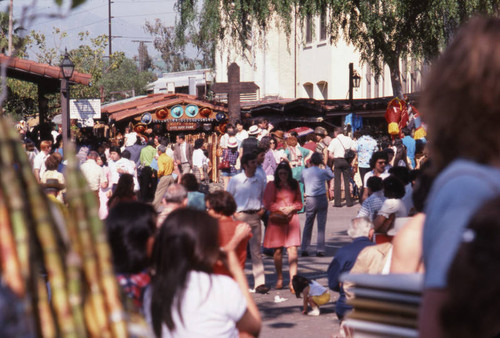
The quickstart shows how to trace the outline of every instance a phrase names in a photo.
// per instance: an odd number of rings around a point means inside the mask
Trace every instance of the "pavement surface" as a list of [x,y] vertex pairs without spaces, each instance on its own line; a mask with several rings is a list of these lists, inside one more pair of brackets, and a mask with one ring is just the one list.
[[[334,311],[335,303],[339,294],[330,290],[330,302],[322,306],[320,316],[315,317],[302,314],[303,299],[291,294],[288,288],[289,281],[288,266],[288,259],[284,249],[283,264],[284,288],[280,290],[275,289],[276,277],[273,258],[263,255],[267,287],[271,287],[269,293],[264,295],[255,293],[253,296],[261,313],[263,321],[260,337],[266,338],[293,337],[339,337],[339,321]],[[328,266],[332,260],[337,249],[351,242],[351,238],[347,234],[347,229],[350,223],[351,219],[355,217],[360,208],[359,204],[349,207],[334,208],[330,202],[328,212],[326,230],[326,257],[315,257],[316,234],[317,226],[315,221],[309,257],[301,257],[299,248],[298,274],[314,280],[328,288],[327,272]],[[253,286],[253,278],[250,260],[246,261],[245,271],[250,285]],[[305,213],[300,215],[302,231],[305,220]],[[276,303],[275,296],[287,299],[284,301]]]

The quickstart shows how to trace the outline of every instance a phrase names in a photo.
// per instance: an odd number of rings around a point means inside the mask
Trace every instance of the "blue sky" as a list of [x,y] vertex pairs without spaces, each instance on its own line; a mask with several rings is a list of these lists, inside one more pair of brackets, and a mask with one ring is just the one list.
[[[54,0],[40,0],[36,1],[22,0],[14,0],[14,16],[16,20],[20,20],[23,10],[29,15],[34,15],[34,20],[25,21],[28,31],[34,30],[45,33],[49,47],[57,47],[62,52],[66,46],[69,50],[78,46],[78,32],[88,31],[92,37],[108,33],[108,0],[88,0],[80,6],[73,10],[68,10],[69,1],[65,0],[61,9],[56,5]],[[113,0],[111,5],[112,25],[112,36],[120,36],[113,39],[112,47],[113,51],[124,51],[129,58],[137,54],[138,43],[132,40],[152,40],[151,36],[144,31],[143,27],[146,20],[153,21],[158,18],[166,25],[174,25],[176,16],[174,9],[175,0]],[[68,37],[61,41],[50,36],[54,26],[68,33]],[[151,43],[147,44],[150,55],[158,55]],[[8,1],[1,1],[0,6],[1,10],[8,11]]]

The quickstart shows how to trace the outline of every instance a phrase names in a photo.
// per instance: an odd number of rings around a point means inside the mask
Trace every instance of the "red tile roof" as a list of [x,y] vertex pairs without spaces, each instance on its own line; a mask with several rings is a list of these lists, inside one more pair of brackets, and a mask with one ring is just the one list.
[[210,108],[216,111],[220,111],[227,112],[227,106],[222,104],[207,101],[199,99],[195,96],[180,93],[172,94],[152,94],[131,100],[122,101],[105,105],[101,109],[101,113],[106,113],[110,114],[108,118],[116,121],[140,115],[146,112],[150,112],[163,107],[179,104],[196,104],[196,105]]
[[[63,77],[62,72],[59,66],[54,66],[46,64],[38,63],[34,61],[13,57],[10,57],[0,53],[0,63],[8,62],[8,68],[15,71],[28,73],[37,76],[54,79],[62,79]],[[91,74],[80,73],[75,71],[69,81],[85,85],[90,85],[91,81]]]

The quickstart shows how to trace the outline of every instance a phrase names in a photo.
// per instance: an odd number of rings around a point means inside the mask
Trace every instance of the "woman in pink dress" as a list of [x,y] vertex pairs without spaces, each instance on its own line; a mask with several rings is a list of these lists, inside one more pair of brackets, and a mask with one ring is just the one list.
[[[268,222],[264,239],[264,247],[275,249],[274,256],[274,260],[277,276],[276,288],[279,289],[283,288],[282,258],[283,254],[283,247],[286,247],[289,260],[290,289],[293,294],[293,288],[291,285],[292,277],[297,274],[297,248],[300,244],[300,223],[297,213],[302,207],[300,188],[298,182],[292,176],[291,166],[286,162],[281,162],[277,167],[275,173],[275,180],[268,183],[265,190],[263,200],[265,208],[271,212]],[[285,218],[284,221],[274,216],[279,213]]]

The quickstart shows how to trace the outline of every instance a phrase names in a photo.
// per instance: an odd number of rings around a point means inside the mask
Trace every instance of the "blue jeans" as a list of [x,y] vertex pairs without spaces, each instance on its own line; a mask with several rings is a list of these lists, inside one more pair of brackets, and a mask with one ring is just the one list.
[[313,227],[315,218],[317,218],[317,252],[325,253],[325,233],[328,205],[326,194],[319,196],[307,196],[305,199],[305,205],[306,219],[303,232],[301,248],[302,252],[308,251],[310,245]]

